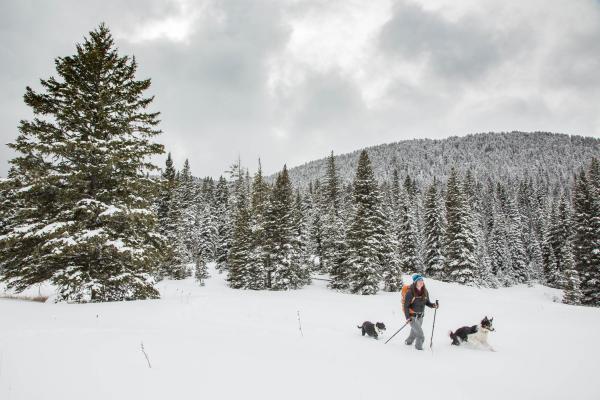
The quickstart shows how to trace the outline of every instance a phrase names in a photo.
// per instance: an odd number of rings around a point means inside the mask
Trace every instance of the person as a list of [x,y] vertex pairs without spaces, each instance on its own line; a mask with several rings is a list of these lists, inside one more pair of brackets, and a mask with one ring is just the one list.
[[422,327],[425,306],[432,308],[437,308],[439,304],[432,303],[429,298],[429,294],[425,286],[423,276],[416,274],[412,276],[413,283],[406,293],[404,305],[404,313],[408,323],[410,323],[411,330],[409,336],[405,341],[406,345],[411,345],[415,342],[415,348],[419,350],[423,350],[423,344],[425,339]]

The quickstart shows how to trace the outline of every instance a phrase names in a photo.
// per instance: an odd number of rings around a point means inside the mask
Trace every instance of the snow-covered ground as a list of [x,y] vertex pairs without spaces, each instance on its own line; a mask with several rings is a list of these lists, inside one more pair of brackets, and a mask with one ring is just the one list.
[[[198,287],[193,280],[164,282],[160,284],[162,300],[79,305],[40,303],[0,299],[0,400],[24,399],[261,399],[397,399],[418,397],[424,399],[599,399],[598,365],[600,358],[600,309],[569,306],[554,302],[561,292],[539,286],[493,290],[473,288],[426,280],[431,296],[440,300],[432,352],[428,347],[434,313],[430,309],[424,323],[428,350],[419,352],[403,343],[408,328],[386,345],[384,341],[403,323],[399,293],[381,293],[375,296],[361,296],[338,293],[325,289],[325,282],[317,281],[303,290],[287,292],[258,292],[233,290],[226,287],[223,276],[213,272],[205,287]],[[496,330],[489,339],[497,352],[450,346],[448,330],[478,322],[484,315],[493,316]],[[356,326],[366,320],[386,322],[388,333],[379,341],[361,336]],[[141,351],[142,341],[152,368]],[[299,329],[298,311],[300,315],[303,337]]]

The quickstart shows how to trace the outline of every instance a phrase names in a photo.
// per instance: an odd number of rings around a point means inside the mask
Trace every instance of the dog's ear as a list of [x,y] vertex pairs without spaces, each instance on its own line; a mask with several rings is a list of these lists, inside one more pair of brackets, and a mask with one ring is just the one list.
[[490,320],[491,323],[493,320],[493,316]]

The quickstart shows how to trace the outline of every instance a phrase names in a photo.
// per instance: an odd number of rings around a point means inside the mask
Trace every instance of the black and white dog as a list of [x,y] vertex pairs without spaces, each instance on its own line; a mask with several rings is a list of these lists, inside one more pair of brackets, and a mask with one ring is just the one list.
[[382,334],[382,332],[386,330],[385,324],[381,322],[378,322],[374,324],[373,323],[369,321],[365,321],[362,325],[356,327],[363,330],[362,331],[362,336],[365,336],[365,334],[378,340],[378,336]]
[[493,327],[493,316],[490,320],[486,315],[479,325],[461,327],[454,332],[450,331],[449,335],[452,340],[452,345],[459,345],[464,342],[467,342],[482,347],[491,351],[495,351],[487,341],[488,333],[496,330]]

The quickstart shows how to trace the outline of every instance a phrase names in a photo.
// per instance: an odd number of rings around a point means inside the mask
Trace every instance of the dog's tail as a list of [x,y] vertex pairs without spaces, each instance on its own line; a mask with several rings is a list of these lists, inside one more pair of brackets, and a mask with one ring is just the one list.
[[358,329],[362,329],[362,326],[357,326]]

